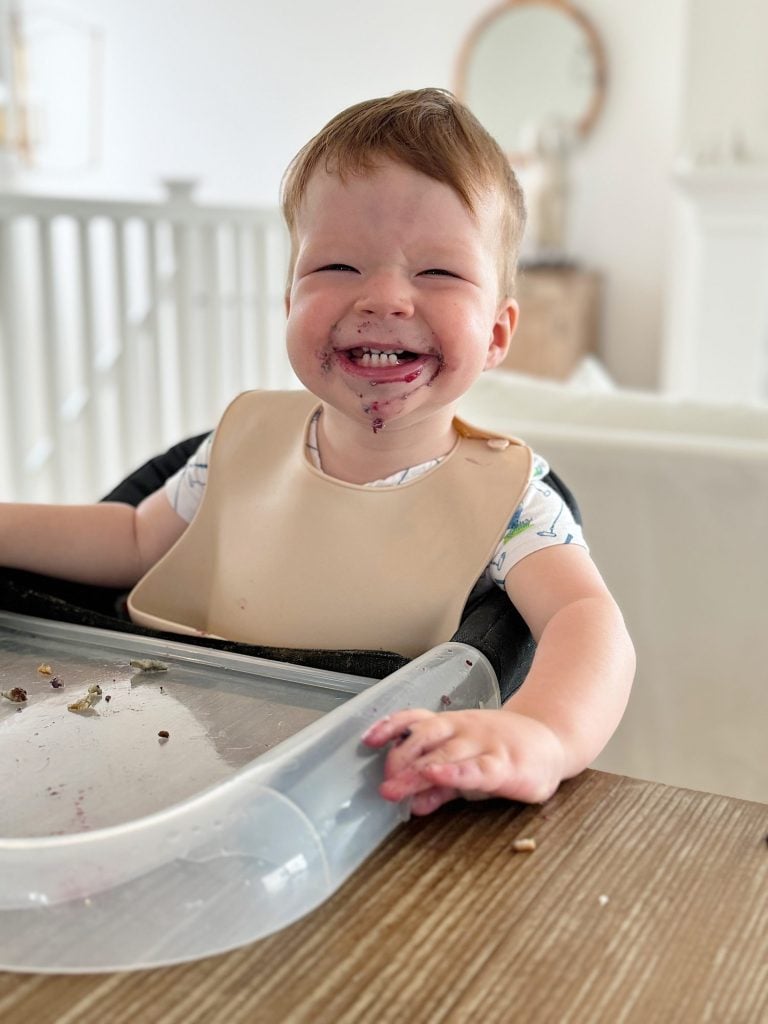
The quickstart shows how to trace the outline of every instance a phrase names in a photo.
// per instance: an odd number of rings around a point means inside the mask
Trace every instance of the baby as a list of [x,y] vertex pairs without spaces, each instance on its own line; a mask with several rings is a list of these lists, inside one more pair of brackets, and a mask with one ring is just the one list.
[[[135,508],[114,503],[85,506],[0,506],[0,563],[88,583],[131,588],[130,617],[144,626],[276,646],[390,650],[412,657],[453,636],[468,596],[480,576],[505,590],[538,644],[526,681],[499,710],[402,711],[375,724],[363,738],[370,747],[390,745],[380,792],[389,801],[410,798],[413,814],[426,814],[457,796],[498,796],[540,802],[597,757],[619,722],[631,687],[635,657],[620,613],[588,553],[579,529],[552,491],[537,484],[547,465],[520,442],[471,427],[456,416],[457,402],[483,371],[499,366],[507,353],[517,320],[513,275],[525,216],[521,193],[507,159],[476,119],[446,91],[425,88],[355,105],[337,116],[296,155],[283,182],[283,208],[293,244],[286,305],[288,356],[306,391],[245,393],[229,406],[214,435],[184,470]],[[554,512],[560,515],[558,532],[548,528]]]

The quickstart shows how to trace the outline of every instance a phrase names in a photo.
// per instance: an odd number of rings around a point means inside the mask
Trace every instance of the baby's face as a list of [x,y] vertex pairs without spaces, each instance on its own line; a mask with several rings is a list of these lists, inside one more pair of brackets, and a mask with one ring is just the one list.
[[294,270],[288,305],[287,345],[292,365],[306,387],[336,409],[378,429],[396,420],[406,425],[410,418],[444,425],[459,399],[484,369],[496,366],[504,356],[516,321],[517,307],[511,299],[499,296],[499,240],[500,200],[492,193],[479,202],[473,215],[450,187],[397,162],[385,161],[373,172],[343,180],[322,170],[314,173],[299,211],[296,226]]

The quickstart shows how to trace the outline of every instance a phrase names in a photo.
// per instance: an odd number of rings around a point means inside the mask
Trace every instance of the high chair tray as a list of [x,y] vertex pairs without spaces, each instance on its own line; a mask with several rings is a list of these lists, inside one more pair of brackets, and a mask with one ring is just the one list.
[[384,756],[361,745],[360,734],[381,716],[402,707],[454,708],[500,705],[495,674],[484,656],[466,644],[443,644],[381,681],[200,648],[194,645],[0,613],[0,690],[17,698],[16,687],[26,691],[26,701],[0,698],[0,762],[4,794],[0,816],[0,968],[63,972],[124,969],[172,963],[220,952],[260,938],[290,923],[322,902],[405,816],[408,808],[389,804],[377,795]]

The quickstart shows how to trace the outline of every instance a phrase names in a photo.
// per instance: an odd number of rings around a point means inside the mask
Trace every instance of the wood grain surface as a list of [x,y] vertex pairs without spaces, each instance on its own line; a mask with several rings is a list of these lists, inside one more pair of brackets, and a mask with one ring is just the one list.
[[[348,1022],[598,1024],[699,1024],[766,1024],[768,1014],[768,806],[590,771],[569,782],[544,806],[526,807],[496,801],[448,806],[433,816],[405,824],[317,911],[278,934],[235,952],[176,967],[122,974],[56,976],[0,974],[0,1020],[5,1024],[323,1024]],[[514,852],[514,839],[535,837],[535,852]]]

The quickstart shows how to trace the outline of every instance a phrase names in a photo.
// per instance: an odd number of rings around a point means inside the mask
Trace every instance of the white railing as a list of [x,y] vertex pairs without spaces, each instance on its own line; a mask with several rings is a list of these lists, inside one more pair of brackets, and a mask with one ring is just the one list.
[[287,238],[277,209],[216,208],[195,203],[190,183],[171,182],[165,202],[147,203],[53,198],[0,193],[0,493],[0,500],[89,501],[98,498],[140,463],[183,438],[210,428],[233,395],[249,387],[293,387],[296,383],[284,352],[284,291],[288,252]]

